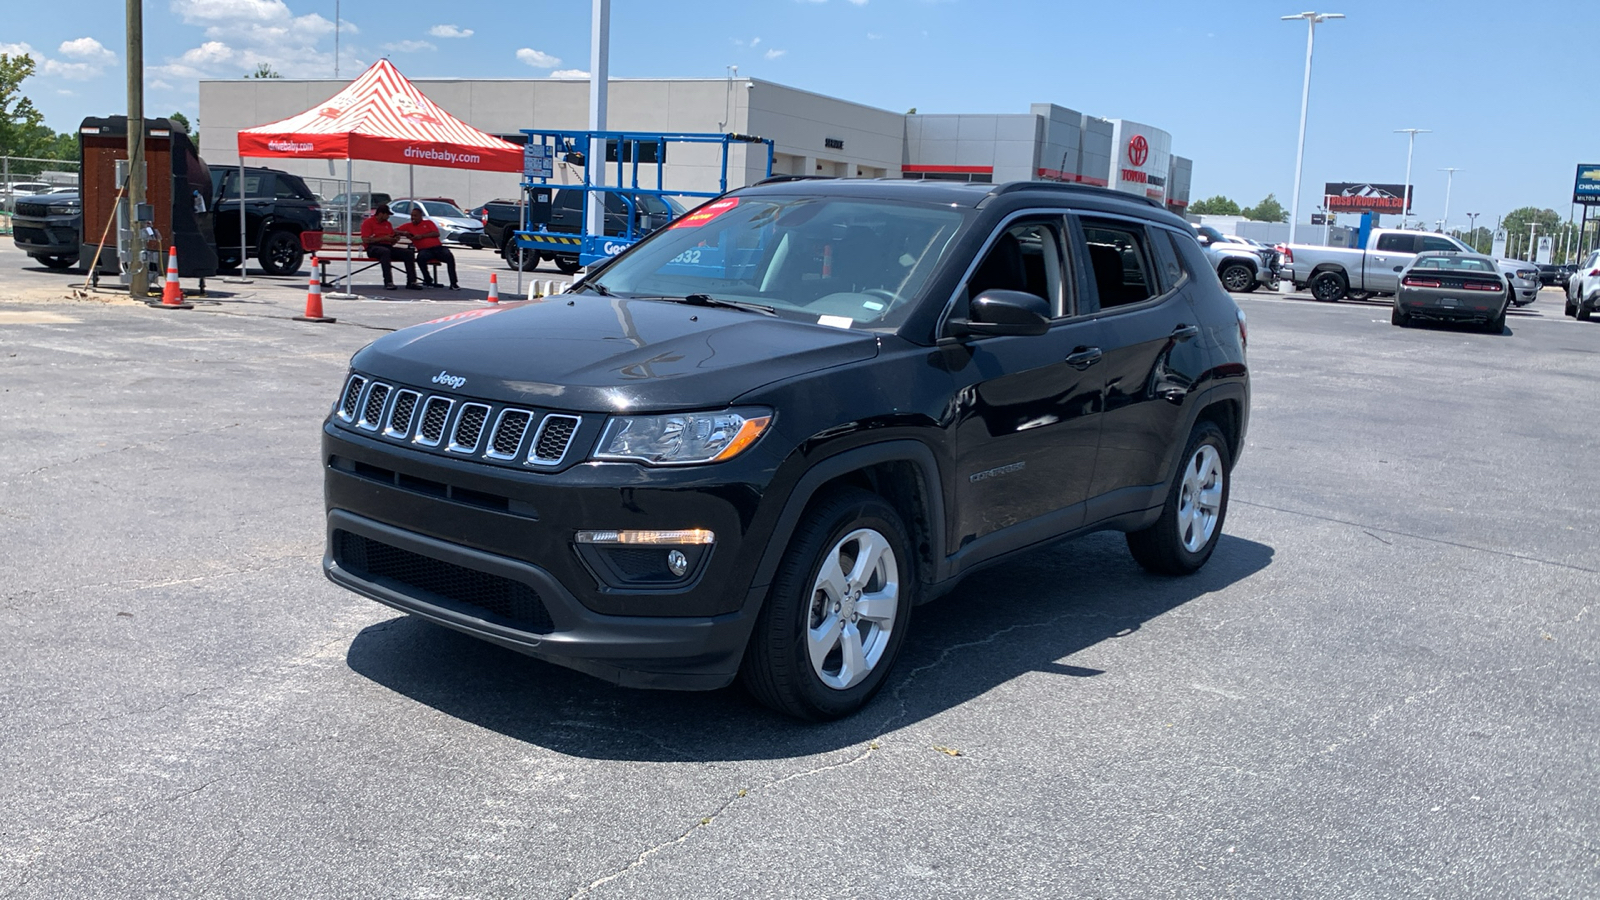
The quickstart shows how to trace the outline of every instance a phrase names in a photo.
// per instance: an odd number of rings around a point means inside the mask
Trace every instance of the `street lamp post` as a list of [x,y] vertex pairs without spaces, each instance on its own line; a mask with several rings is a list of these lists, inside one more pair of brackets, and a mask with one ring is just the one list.
[[1298,223],[1298,206],[1300,197],[1307,116],[1315,27],[1319,23],[1330,20],[1344,18],[1344,14],[1307,11],[1296,15],[1282,16],[1282,21],[1304,19],[1308,24],[1308,33],[1306,61],[1302,95],[1302,100],[1294,184],[1291,207],[1291,222],[1290,243],[1295,243]]
[[1448,231],[1448,218],[1450,202],[1451,190],[1454,172],[1462,170],[1458,167],[1444,167],[1439,170],[1447,172],[1447,188],[1444,207],[1443,218],[1444,225],[1440,231]]
[[1405,133],[1409,134],[1406,173],[1402,199],[1402,219],[1401,228],[1405,227],[1409,217],[1411,204],[1411,184],[1410,179],[1415,136],[1420,133],[1431,133],[1430,129],[1407,128],[1409,129],[1396,129],[1394,133]]
[[1469,219],[1469,242],[1475,252],[1477,249],[1475,235],[1475,220],[1479,213],[1473,212],[1466,213]]

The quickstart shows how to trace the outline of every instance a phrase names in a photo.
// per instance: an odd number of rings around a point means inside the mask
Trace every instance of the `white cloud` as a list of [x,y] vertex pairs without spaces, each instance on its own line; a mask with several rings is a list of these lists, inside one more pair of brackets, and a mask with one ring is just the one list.
[[149,83],[148,87],[152,89],[169,90],[173,89],[173,85],[163,80],[158,79]]
[[225,43],[218,41],[209,41],[187,51],[179,58],[182,64],[197,67],[203,67],[226,61],[234,56],[234,50]]
[[392,52],[399,52],[406,53],[424,50],[433,50],[437,49],[435,45],[429,42],[420,40],[405,40],[397,42],[384,44],[383,48]]
[[867,4],[869,0],[849,0],[853,5],[862,6]]
[[91,37],[83,37],[77,39],[63,42],[58,49],[61,54],[92,63],[99,63],[108,65],[116,61],[117,55],[105,47],[97,40]]
[[466,38],[472,36],[475,32],[471,29],[462,29],[453,24],[440,24],[432,27],[428,33],[432,36],[442,38]]
[[787,50],[777,49],[770,49],[764,54],[764,58],[768,60],[775,60],[787,54]]
[[560,59],[538,50],[524,47],[516,51],[516,58],[530,66],[537,68],[554,68],[562,64]]
[[33,58],[38,75],[50,76],[79,81],[89,80],[102,75],[107,68],[117,61],[116,55],[91,37],[62,42],[57,51],[80,61],[72,62],[49,57],[24,42],[0,44],[0,53],[15,57],[25,55]]
[[881,40],[881,35],[876,33],[868,32],[866,36],[868,40]]
[[[205,42],[176,59],[169,58],[166,65],[150,67],[169,79],[237,77],[253,71],[264,63],[287,77],[326,77],[333,73],[330,49],[318,45],[334,35],[335,23],[316,13],[296,16],[282,0],[171,0],[170,7],[186,25],[202,26]],[[359,29],[346,19],[340,22],[337,30],[344,34],[359,33]]]
[[590,72],[586,70],[576,69],[559,69],[550,73],[550,78],[561,79],[588,79],[590,76]]

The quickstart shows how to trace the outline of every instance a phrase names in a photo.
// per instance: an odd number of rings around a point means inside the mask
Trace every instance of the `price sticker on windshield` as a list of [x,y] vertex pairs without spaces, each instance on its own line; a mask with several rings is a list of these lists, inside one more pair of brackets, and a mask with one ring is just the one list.
[[713,202],[697,210],[674,221],[668,228],[686,227],[691,228],[701,226],[738,205],[740,198],[732,197]]

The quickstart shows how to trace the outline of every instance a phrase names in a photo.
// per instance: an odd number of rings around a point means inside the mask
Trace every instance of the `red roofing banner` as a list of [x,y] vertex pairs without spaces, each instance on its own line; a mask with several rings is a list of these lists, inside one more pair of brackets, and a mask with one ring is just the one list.
[[337,159],[353,159],[476,170],[522,172],[522,148],[466,125],[430,100],[386,60],[380,60],[342,91],[313,109],[280,121],[238,132],[238,151],[245,157]]

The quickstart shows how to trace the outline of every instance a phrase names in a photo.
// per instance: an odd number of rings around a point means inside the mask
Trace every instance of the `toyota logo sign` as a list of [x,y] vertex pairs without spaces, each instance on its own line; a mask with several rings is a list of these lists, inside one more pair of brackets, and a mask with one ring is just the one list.
[[1135,135],[1129,142],[1127,152],[1128,159],[1133,166],[1138,167],[1143,166],[1149,157],[1149,148],[1146,138],[1141,135]]

